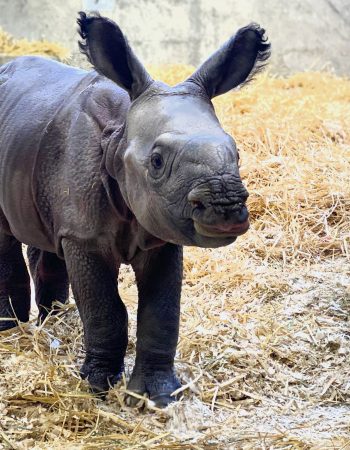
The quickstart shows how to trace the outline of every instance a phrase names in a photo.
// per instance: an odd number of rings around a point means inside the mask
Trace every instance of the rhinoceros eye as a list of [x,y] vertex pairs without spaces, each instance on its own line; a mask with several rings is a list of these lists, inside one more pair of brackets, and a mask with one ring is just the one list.
[[153,153],[151,157],[151,163],[154,168],[158,170],[162,168],[163,164],[163,160],[162,156],[158,153]]

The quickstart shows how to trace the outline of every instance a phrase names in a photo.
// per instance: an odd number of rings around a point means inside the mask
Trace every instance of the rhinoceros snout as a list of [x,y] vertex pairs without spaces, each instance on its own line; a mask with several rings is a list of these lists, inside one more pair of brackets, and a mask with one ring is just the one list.
[[192,214],[192,218],[195,230],[200,234],[204,236],[214,237],[225,236],[238,236],[245,233],[249,228],[249,213],[246,205],[246,201],[248,197],[248,192],[242,187],[240,190],[231,194],[220,197],[220,191],[215,195],[208,189],[198,188],[191,191],[188,196],[188,200],[191,206]]

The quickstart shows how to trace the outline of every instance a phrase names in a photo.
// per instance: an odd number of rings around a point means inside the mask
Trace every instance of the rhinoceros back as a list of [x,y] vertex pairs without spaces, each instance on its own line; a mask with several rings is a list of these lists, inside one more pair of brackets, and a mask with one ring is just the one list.
[[[41,211],[38,207],[34,191],[37,184],[35,170],[39,152],[50,152],[50,146],[42,144],[47,138],[51,124],[56,122],[62,111],[74,118],[74,106],[67,108],[67,104],[75,104],[72,99],[76,98],[100,76],[95,72],[88,72],[39,57],[21,57],[4,66],[0,67],[0,203],[1,225],[4,230],[13,235],[20,241],[50,251],[54,251],[56,246],[54,237],[42,217]],[[55,142],[55,136],[51,136],[51,142]],[[41,184],[46,181],[40,180]]]

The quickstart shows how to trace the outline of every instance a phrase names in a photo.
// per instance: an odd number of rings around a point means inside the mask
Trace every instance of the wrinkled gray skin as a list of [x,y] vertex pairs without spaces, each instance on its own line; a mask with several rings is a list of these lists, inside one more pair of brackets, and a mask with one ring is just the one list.
[[131,264],[135,272],[139,293],[136,362],[128,388],[138,393],[147,393],[160,407],[175,399],[170,394],[180,386],[174,372],[174,359],[178,337],[182,264],[182,245],[217,247],[229,244],[249,228],[248,214],[245,204],[248,194],[241,181],[238,168],[238,154],[234,141],[220,126],[210,99],[240,85],[257,70],[269,55],[269,46],[263,38],[264,31],[254,24],[243,28],[201,66],[189,79],[174,87],[153,81],[131,50],[118,26],[111,21],[96,15],[88,17],[81,12],[79,23],[82,38],[81,49],[90,59],[97,71],[87,72],[38,57],[22,57],[0,68],[0,316],[7,319],[0,322],[0,330],[5,330],[29,319],[30,299],[29,276],[22,256],[21,243],[27,244],[31,272],[34,280],[40,321],[46,317],[54,300],[67,301],[69,281],[84,325],[86,358],[81,371],[95,392],[104,392],[120,378],[127,344],[127,311],[118,294],[117,273],[121,263]]

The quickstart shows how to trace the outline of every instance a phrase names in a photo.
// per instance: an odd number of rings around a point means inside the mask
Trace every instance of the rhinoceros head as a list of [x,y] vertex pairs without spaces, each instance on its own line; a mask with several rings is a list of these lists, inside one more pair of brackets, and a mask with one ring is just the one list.
[[270,45],[264,36],[264,30],[254,23],[242,28],[200,66],[188,79],[173,87],[152,79],[145,68],[136,57],[119,27],[112,21],[98,15],[88,16],[80,12],[79,26],[83,41],[80,46],[98,72],[112,80],[129,93],[131,103],[124,127],[123,144],[116,148],[115,171],[124,199],[138,221],[148,232],[162,240],[179,244],[207,247],[217,247],[231,243],[249,228],[248,211],[246,205],[248,193],[241,181],[238,163],[239,157],[235,142],[222,128],[216,116],[211,99],[247,82],[264,64],[270,54]]

